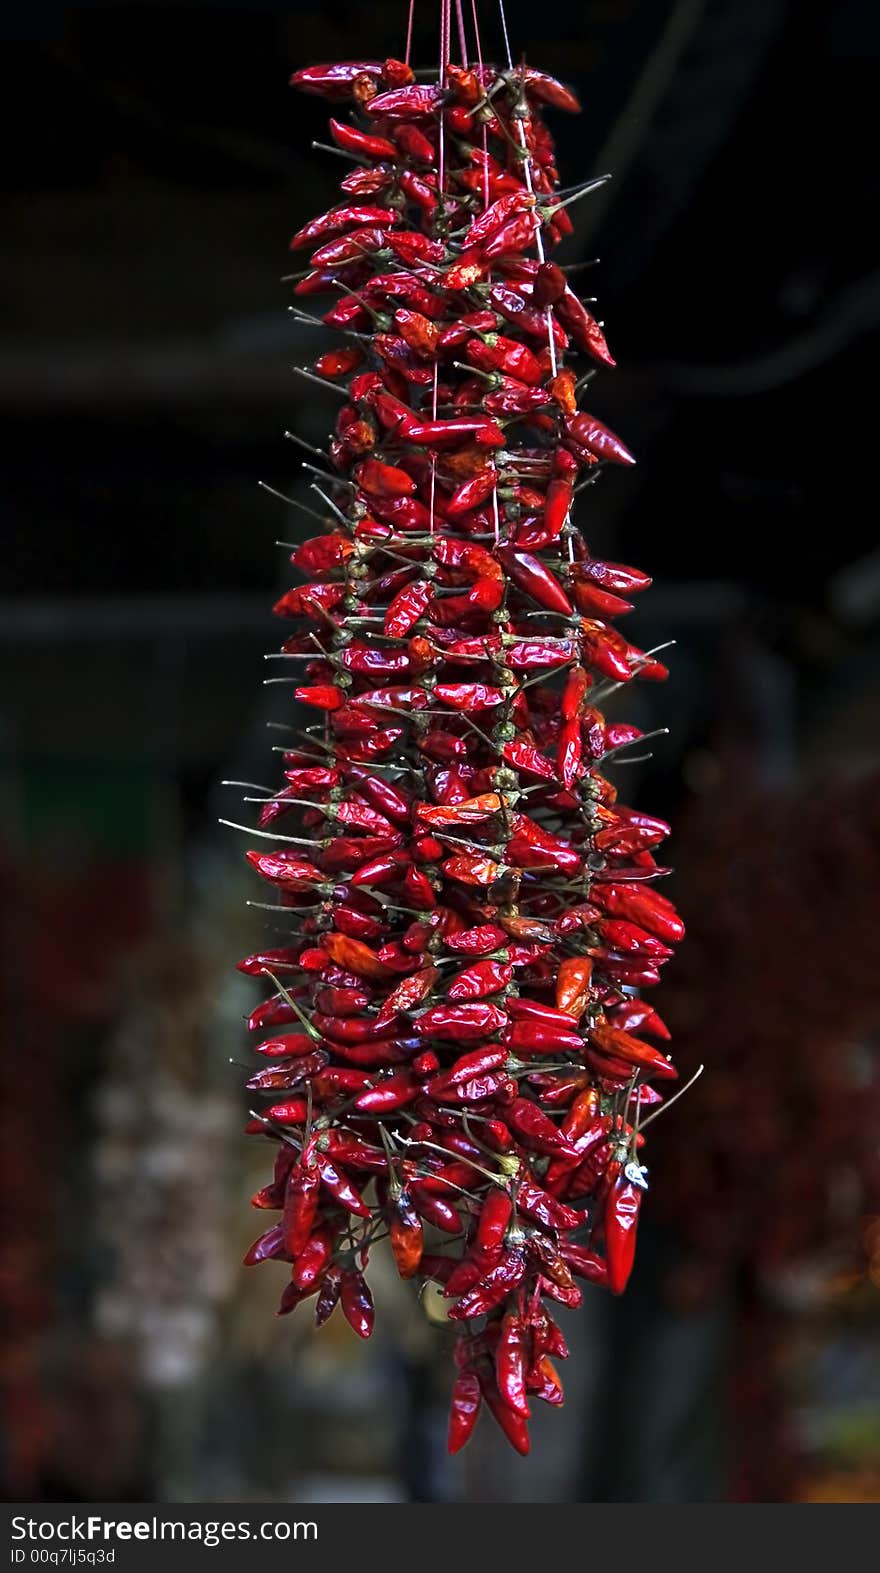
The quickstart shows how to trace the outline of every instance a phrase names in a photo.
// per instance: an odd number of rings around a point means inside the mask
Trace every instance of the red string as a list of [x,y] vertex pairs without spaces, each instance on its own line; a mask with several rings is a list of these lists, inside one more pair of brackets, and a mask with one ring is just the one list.
[[[484,123],[482,130],[483,172],[483,201],[484,211],[489,205],[488,146],[488,138],[487,127]],[[483,58],[476,0],[471,0],[471,4],[475,38],[476,55],[482,84],[483,70]]]
[[459,43],[462,65],[467,68],[468,62],[468,57],[462,0],[456,0],[456,9]]

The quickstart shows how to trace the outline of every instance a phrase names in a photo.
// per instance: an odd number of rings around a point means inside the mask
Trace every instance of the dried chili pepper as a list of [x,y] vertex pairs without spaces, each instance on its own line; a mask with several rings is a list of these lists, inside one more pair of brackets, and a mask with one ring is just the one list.
[[459,1452],[469,1440],[478,1419],[481,1403],[481,1391],[479,1379],[473,1372],[462,1371],[457,1374],[452,1393],[447,1444],[450,1455]]

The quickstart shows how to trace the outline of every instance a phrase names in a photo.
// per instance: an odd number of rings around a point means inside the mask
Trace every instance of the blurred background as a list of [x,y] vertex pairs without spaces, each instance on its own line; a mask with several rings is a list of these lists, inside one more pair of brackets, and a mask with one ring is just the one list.
[[[0,261],[0,399],[7,431],[0,617],[0,985],[3,1007],[2,1461],[6,1495],[18,1500],[880,1501],[880,743],[880,560],[876,524],[872,333],[880,314],[873,128],[880,13],[864,0],[509,0],[513,50],[574,85],[585,113],[553,120],[565,182],[613,169],[615,181],[584,205],[562,261],[603,260],[578,277],[599,300],[620,370],[600,380],[596,409],[639,454],[639,468],[590,491],[580,520],[594,553],[645,567],[658,581],[630,623],[639,645],[676,640],[669,685],[627,697],[619,715],[670,731],[651,760],[619,774],[622,795],[674,820],[675,893],[690,934],[659,997],[685,1071],[705,1060],[706,1074],[650,1141],[652,1191],[631,1290],[620,1304],[594,1292],[567,1325],[566,1409],[539,1417],[533,1458],[508,1457],[484,1429],[459,1461],[444,1457],[450,1342],[376,1257],[377,1334],[365,1349],[338,1317],[316,1338],[307,1312],[275,1320],[281,1268],[243,1274],[239,1259],[256,1229],[246,1198],[264,1179],[265,1149],[243,1138],[243,1017],[258,995],[232,964],[264,938],[235,833],[218,831],[222,777],[273,780],[271,723],[287,714],[284,690],[261,687],[286,560],[275,540],[310,532],[256,485],[296,486],[299,463],[282,430],[323,441],[330,409],[290,371],[314,346],[285,312],[288,236],[332,201],[338,161],[309,147],[326,129],[322,104],[287,90],[288,73],[306,62],[403,52],[404,0],[286,6],[227,0],[86,6],[37,0],[4,13],[6,241]],[[436,58],[434,5],[417,0],[415,56]],[[486,52],[499,51],[497,15],[485,0]]]

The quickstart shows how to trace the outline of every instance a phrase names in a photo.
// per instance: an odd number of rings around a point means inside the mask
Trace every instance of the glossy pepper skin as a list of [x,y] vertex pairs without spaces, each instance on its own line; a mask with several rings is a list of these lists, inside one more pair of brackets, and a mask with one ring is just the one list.
[[457,1337],[448,1447],[461,1449],[484,1408],[519,1454],[527,1453],[534,1404],[563,1401],[554,1362],[568,1353],[549,1307],[580,1304],[582,1282],[620,1294],[631,1274],[645,1179],[641,1129],[674,1073],[662,1020],[636,991],[655,982],[684,930],[672,903],[655,888],[664,822],[619,802],[614,765],[641,732],[602,713],[603,695],[666,673],[613,626],[650,579],[638,570],[592,557],[583,535],[592,494],[580,486],[599,467],[634,463],[621,438],[578,401],[584,371],[614,365],[603,330],[548,253],[569,228],[543,111],[578,107],[569,90],[541,72],[452,65],[432,83],[394,59],[303,68],[294,83],[330,104],[332,142],[354,161],[336,205],[297,228],[298,296],[328,293],[327,342],[313,369],[336,399],[326,460],[316,465],[323,524],[292,550],[296,581],[277,603],[296,713],[284,711],[283,780],[261,794],[249,863],[273,906],[271,930],[239,967],[266,987],[247,1019],[260,1065],[247,1082],[254,1108],[246,1130],[275,1148],[274,1172],[252,1203],[277,1216],[246,1254],[247,1265],[274,1260],[287,1275],[279,1315],[310,1301],[321,1326],[338,1308],[356,1337],[370,1337],[376,1316],[366,1275],[372,1249],[389,1250],[402,1280],[440,1284]]

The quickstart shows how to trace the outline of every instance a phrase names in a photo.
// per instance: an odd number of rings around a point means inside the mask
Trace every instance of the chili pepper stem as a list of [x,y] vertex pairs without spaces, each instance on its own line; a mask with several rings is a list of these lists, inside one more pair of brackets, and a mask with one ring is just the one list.
[[320,376],[306,368],[295,365],[291,368],[295,374],[320,386],[328,389],[344,399],[348,396],[346,388],[331,380]]
[[668,1111],[694,1084],[704,1072],[705,1066],[701,1063],[698,1068],[683,1086],[657,1110],[642,1122],[642,1132],[661,1115]]

